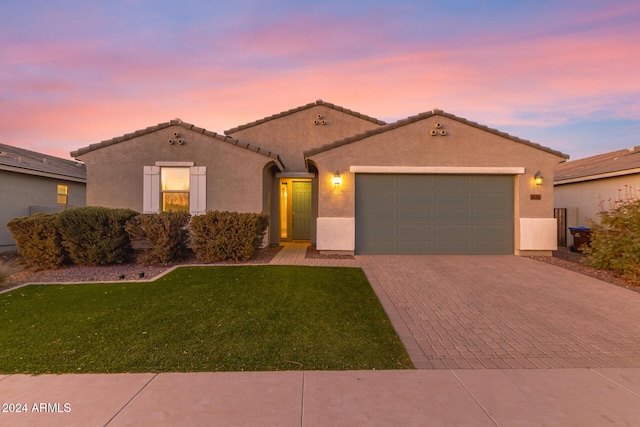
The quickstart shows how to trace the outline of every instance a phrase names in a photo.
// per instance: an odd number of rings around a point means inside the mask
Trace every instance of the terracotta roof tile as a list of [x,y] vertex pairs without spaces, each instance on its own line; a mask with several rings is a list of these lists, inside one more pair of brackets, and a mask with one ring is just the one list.
[[614,176],[618,176],[636,173],[640,173],[640,147],[631,147],[631,148],[619,150],[590,157],[567,162],[557,165],[555,172],[554,183],[559,184],[573,182],[584,181]]
[[250,147],[248,143],[242,142],[231,137],[207,130],[185,122],[179,119],[175,119],[168,122],[161,123],[157,125],[138,130],[130,133],[97,143],[88,146],[71,152],[71,157],[78,157],[101,148],[105,147],[167,128],[171,126],[180,126],[187,129],[224,142],[241,147],[273,159],[281,171],[285,169],[278,154],[257,147]]
[[342,139],[315,149],[309,150],[304,153],[306,157],[363,139],[378,133],[383,133],[422,120],[438,115],[442,116],[509,139],[553,154],[566,159],[570,157],[560,152],[540,145],[527,140],[516,137],[504,132],[499,131],[455,115],[443,111],[439,109],[434,110],[418,114],[368,131],[363,133]]
[[85,165],[79,162],[60,158],[24,149],[3,144],[0,144],[0,170],[7,170],[20,173],[64,179],[79,182],[86,182],[86,170]]
[[316,106],[323,106],[366,120],[381,126],[386,124],[386,122],[377,119],[336,105],[331,103],[325,102],[321,100],[317,100],[316,102],[311,103],[266,117],[225,131],[224,134],[232,134],[238,131],[246,129],[272,120],[296,113]]

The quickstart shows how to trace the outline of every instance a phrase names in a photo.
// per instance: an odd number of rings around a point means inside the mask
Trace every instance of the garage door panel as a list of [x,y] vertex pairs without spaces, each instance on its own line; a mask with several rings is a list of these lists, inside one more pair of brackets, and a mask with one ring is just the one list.
[[451,240],[449,241],[440,241],[436,242],[435,253],[442,254],[467,254],[471,253],[471,246],[470,242],[466,241],[459,241]]
[[398,192],[398,205],[403,207],[407,206],[424,206],[424,205],[432,202],[432,194],[429,192],[412,192]]
[[423,240],[421,241],[414,241],[399,241],[396,248],[396,253],[401,254],[414,254],[418,253],[425,254],[431,254],[434,250],[432,246],[431,242]]
[[509,213],[502,209],[473,209],[471,217],[472,220],[481,221],[496,221],[503,222],[509,220]]
[[398,220],[402,221],[413,222],[418,222],[423,223],[426,221],[430,221],[433,217],[433,209],[398,209],[397,211],[398,215],[397,216]]
[[471,231],[472,229],[471,225],[457,225],[453,224],[449,225],[440,224],[436,224],[434,227],[435,236],[442,238],[443,237],[447,239],[452,240],[469,239],[472,235]]
[[414,224],[416,225],[398,225],[398,239],[401,240],[404,236],[410,237],[413,239],[417,239],[424,240],[424,238],[432,236],[432,226],[427,225]]
[[513,176],[386,174],[356,174],[356,253],[469,254],[513,254],[513,187]]
[[439,204],[468,205],[471,201],[469,192],[448,192],[446,193],[437,193],[435,197],[437,203]]
[[425,175],[418,175],[409,174],[405,175],[396,175],[397,177],[396,183],[399,191],[407,190],[414,191],[417,189],[421,189],[425,191],[432,191],[434,185],[434,181],[433,176]]
[[446,220],[450,221],[457,220],[469,221],[471,218],[471,214],[468,209],[445,209],[441,208],[436,210],[435,220]]
[[510,228],[504,225],[481,225],[475,224],[473,227],[473,236],[482,238],[485,240],[503,240],[512,234]]
[[390,191],[381,191],[377,192],[369,192],[361,195],[361,199],[360,201],[364,202],[373,207],[386,207],[395,203],[397,196],[396,192]]
[[502,204],[509,203],[510,198],[507,194],[495,192],[491,193],[487,192],[483,192],[479,193],[473,193],[473,202],[477,204]]
[[435,186],[438,191],[469,191],[472,185],[469,176],[459,175],[435,175]]

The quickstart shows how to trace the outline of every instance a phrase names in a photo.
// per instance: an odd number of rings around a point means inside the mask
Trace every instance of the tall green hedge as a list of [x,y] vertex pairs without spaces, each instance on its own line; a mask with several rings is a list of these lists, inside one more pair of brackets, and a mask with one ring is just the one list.
[[217,261],[230,260],[237,262],[249,260],[253,255],[257,247],[261,246],[264,233],[268,225],[268,215],[264,214],[221,211],[210,211],[205,214],[192,217],[190,226],[192,235],[191,247],[200,261],[208,263]]
[[157,264],[166,265],[183,257],[188,247],[190,236],[188,227],[191,216],[188,212],[180,211],[173,211],[164,213],[140,214],[130,219],[126,225],[126,230],[132,241],[141,240],[146,242],[150,247],[142,252],[137,261],[146,264]]
[[57,215],[56,224],[62,237],[64,246],[67,250],[72,261],[78,265],[100,265],[121,264],[128,260],[132,252],[129,236],[125,229],[126,222],[139,213],[128,209],[112,209],[100,207],[79,207],[66,210]]
[[41,269],[55,269],[60,267],[69,261],[68,253],[62,244],[62,237],[56,225],[56,220],[57,214],[38,214],[28,217],[14,218],[7,225],[16,243],[21,260],[26,266]]

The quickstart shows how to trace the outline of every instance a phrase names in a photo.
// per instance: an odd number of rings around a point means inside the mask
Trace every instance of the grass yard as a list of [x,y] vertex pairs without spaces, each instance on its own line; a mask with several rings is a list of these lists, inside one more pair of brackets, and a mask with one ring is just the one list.
[[414,367],[361,269],[351,268],[285,266],[226,266],[222,267],[182,267],[154,282],[62,285],[32,285],[0,295],[0,374],[164,372],[299,370],[406,369]]

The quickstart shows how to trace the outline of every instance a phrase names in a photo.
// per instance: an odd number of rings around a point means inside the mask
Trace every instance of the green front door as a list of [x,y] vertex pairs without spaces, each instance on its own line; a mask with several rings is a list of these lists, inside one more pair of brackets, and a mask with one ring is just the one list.
[[310,240],[311,208],[311,204],[312,182],[294,181],[292,185],[293,194],[292,195],[292,240]]

